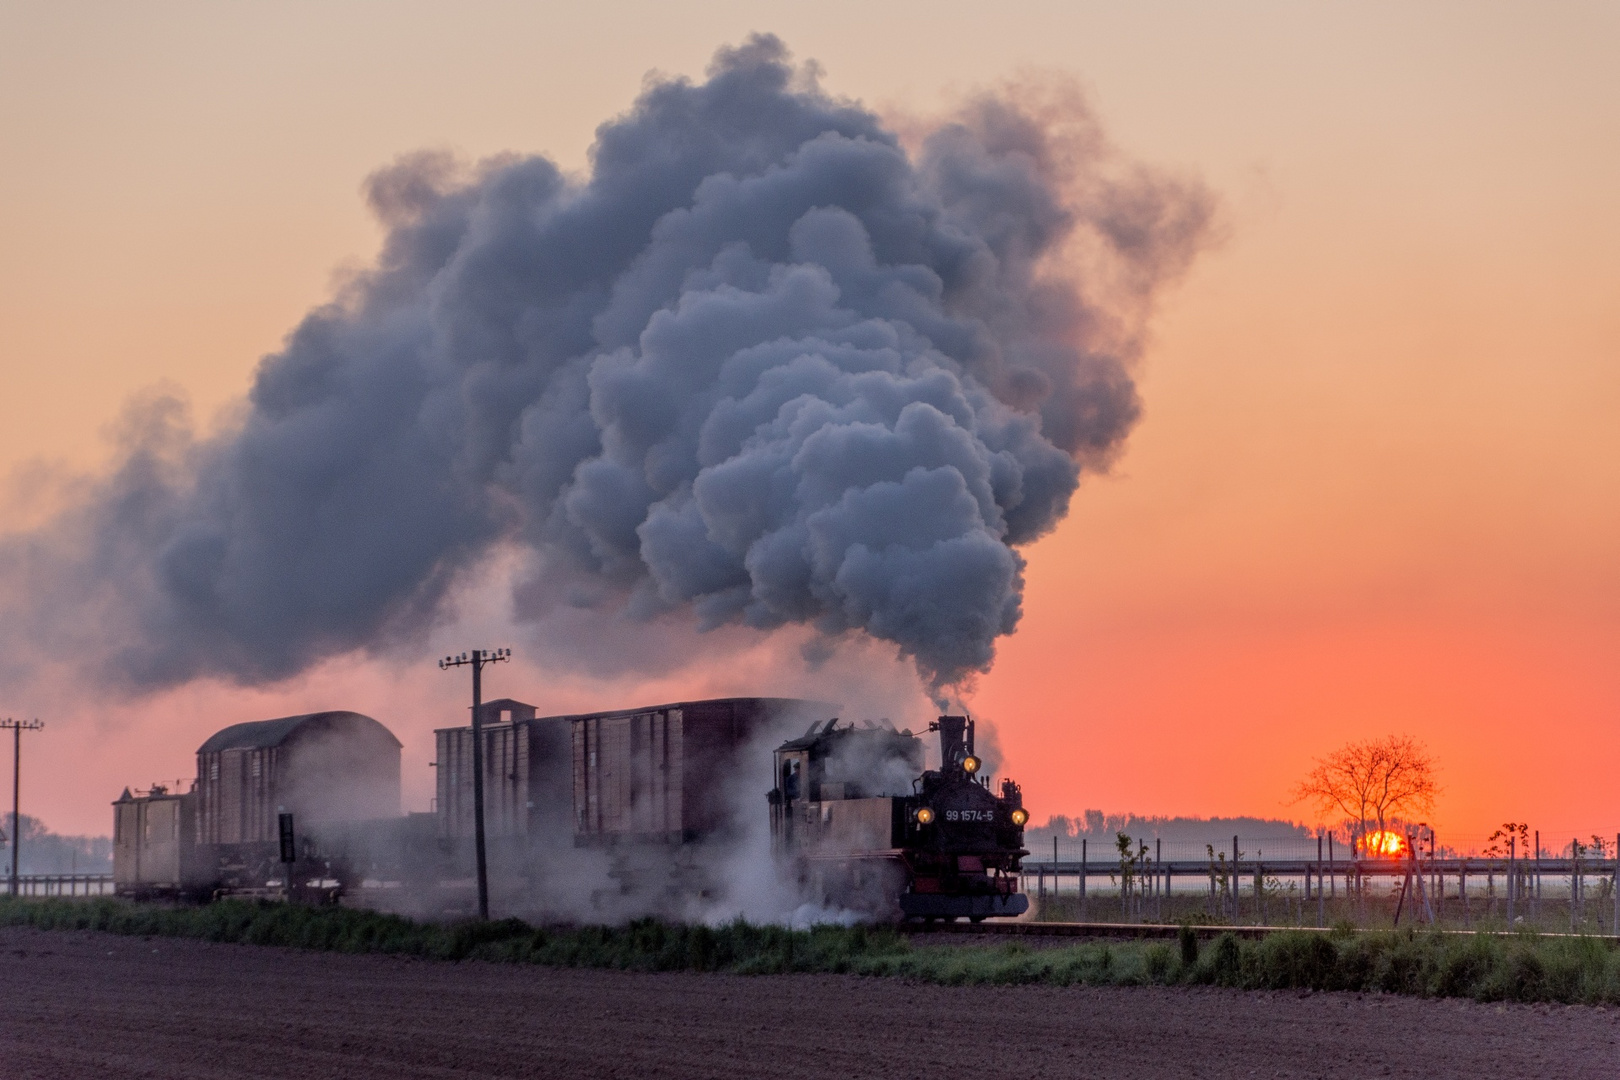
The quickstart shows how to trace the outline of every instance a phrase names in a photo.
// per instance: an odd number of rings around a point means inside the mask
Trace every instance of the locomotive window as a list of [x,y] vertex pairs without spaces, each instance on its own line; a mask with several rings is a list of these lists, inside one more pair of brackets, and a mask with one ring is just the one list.
[[215,758],[210,761],[208,773],[209,779],[215,781],[219,780],[220,771],[219,760]]
[[256,778],[261,777],[263,764],[262,759],[256,755],[252,760],[251,771],[252,777]]
[[792,801],[798,799],[800,792],[800,762],[796,757],[785,762],[783,768],[782,788],[785,800]]

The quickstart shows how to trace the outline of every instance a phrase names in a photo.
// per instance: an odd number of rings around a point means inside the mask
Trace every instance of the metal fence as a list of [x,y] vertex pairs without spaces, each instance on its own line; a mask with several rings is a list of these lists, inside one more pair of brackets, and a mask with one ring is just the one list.
[[[1148,859],[1176,862],[1219,860],[1223,852],[1230,862],[1235,841],[1242,860],[1260,859],[1284,861],[1316,860],[1319,847],[1323,858],[1349,859],[1353,852],[1343,835],[1325,834],[1318,836],[1287,835],[1260,837],[1230,835],[1195,839],[1162,840],[1149,836],[1130,838],[1133,854],[1146,844]],[[1521,858],[1570,859],[1575,857],[1613,859],[1620,844],[1620,830],[1610,829],[1596,834],[1527,830],[1524,843],[1516,845],[1515,854]],[[1033,860],[1071,862],[1084,860],[1096,866],[1119,863],[1121,856],[1114,836],[1058,838],[1029,835],[1026,842]],[[1431,839],[1425,829],[1420,838],[1420,853],[1445,858],[1489,858],[1508,855],[1509,841],[1506,836],[1448,835],[1443,833]],[[1392,831],[1403,831],[1394,825]]]
[[1567,918],[1571,931],[1593,924],[1620,933],[1620,837],[1612,844],[1566,844],[1561,853],[1545,850],[1490,857],[1428,851],[1425,845],[1397,856],[1351,858],[1343,845],[1313,838],[1234,838],[1222,843],[1134,841],[1128,851],[1083,840],[1047,847],[1037,840],[1022,865],[1022,889],[1039,900],[1049,897],[1078,901],[1080,918],[1152,920],[1186,915],[1185,902],[1196,899],[1209,917],[1233,923],[1288,921],[1323,924],[1331,904],[1341,899],[1352,905],[1348,914],[1358,922],[1375,906],[1399,895],[1401,907],[1420,919],[1493,917],[1511,924]]
[[1,878],[5,894],[38,897],[90,897],[114,895],[114,880],[112,874],[46,874],[42,875],[20,875],[17,879]]

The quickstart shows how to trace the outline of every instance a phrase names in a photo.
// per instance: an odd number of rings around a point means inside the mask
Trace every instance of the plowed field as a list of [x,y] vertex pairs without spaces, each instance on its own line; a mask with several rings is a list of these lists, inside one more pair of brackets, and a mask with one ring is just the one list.
[[1583,1007],[1502,1006],[1370,996],[1149,988],[943,987],[836,976],[652,975],[323,954],[198,942],[0,929],[0,1076],[7,1078],[174,1078],[627,1077],[847,1078],[1046,1077],[1152,1078],[1215,1077],[1611,1078],[1620,1075],[1620,1011]]

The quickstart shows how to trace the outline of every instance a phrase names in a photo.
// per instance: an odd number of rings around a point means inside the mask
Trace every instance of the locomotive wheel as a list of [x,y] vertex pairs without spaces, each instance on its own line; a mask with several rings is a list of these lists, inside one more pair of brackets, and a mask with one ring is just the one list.
[[972,924],[980,924],[985,920],[986,916],[980,915],[975,916],[970,916],[969,919]]

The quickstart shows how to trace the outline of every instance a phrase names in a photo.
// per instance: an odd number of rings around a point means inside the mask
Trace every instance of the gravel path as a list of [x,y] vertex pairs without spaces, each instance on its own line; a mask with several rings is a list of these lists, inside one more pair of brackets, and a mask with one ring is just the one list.
[[174,940],[0,929],[0,1076],[7,1078],[207,1078],[594,1077],[883,1078],[952,1076],[1148,1078],[1217,1077],[1612,1078],[1620,1074],[1620,1011],[1580,1007],[1496,1006],[1375,996],[1138,988],[949,988],[837,976],[650,975],[336,955]]

